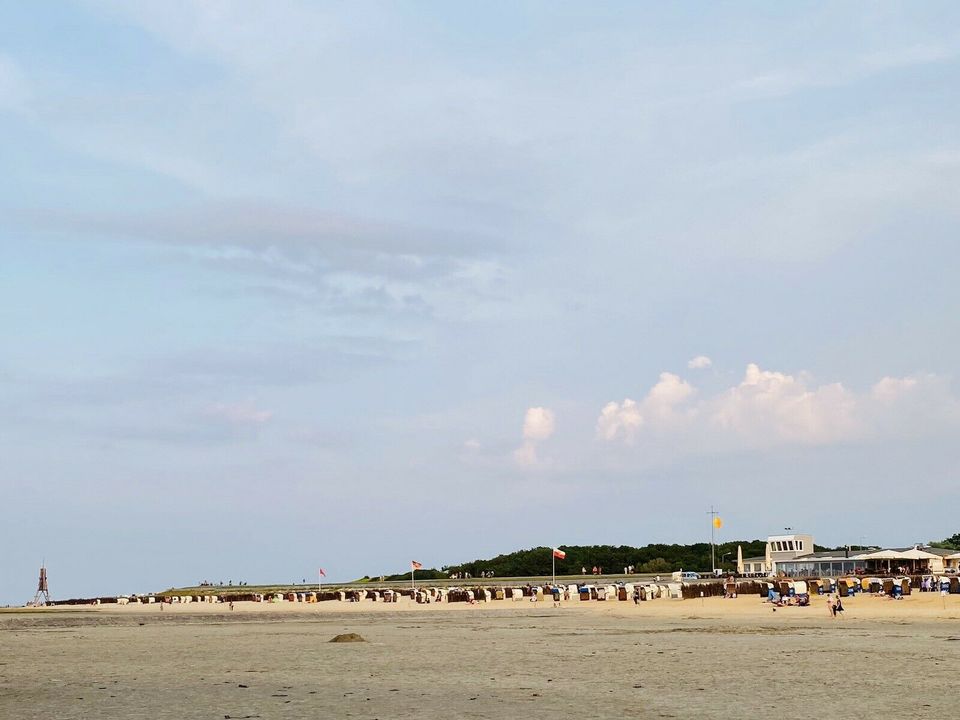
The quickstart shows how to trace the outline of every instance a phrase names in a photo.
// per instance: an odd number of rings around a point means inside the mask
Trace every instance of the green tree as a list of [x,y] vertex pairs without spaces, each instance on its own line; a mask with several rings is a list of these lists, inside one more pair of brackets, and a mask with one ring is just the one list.
[[953,535],[940,541],[930,541],[928,544],[932,547],[956,550],[960,551],[960,532]]

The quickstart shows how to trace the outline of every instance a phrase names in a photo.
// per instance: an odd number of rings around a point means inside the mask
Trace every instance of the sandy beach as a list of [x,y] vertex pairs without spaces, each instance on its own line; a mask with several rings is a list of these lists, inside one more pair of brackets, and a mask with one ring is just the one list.
[[[558,609],[547,603],[501,601],[478,605],[397,603],[237,604],[234,611],[215,605],[101,607],[0,613],[0,717],[9,718],[401,718],[422,716],[493,718],[551,712],[602,717],[738,717],[784,711],[806,715],[840,712],[918,717],[953,708],[956,668],[960,666],[960,596],[915,594],[899,602],[864,595],[847,601],[844,616],[834,621],[819,597],[810,608],[772,608],[755,597],[653,602],[571,602]],[[367,643],[329,643],[333,635],[359,632]]]

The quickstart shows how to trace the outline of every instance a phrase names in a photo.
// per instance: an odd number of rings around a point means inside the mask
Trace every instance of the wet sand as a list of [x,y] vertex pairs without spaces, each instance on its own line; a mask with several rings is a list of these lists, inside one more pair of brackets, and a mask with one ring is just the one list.
[[[909,718],[952,711],[960,652],[960,596],[930,595],[891,601],[866,596],[849,600],[844,618],[831,619],[821,598],[812,607],[772,609],[755,597],[676,601],[570,603],[557,610],[552,604],[503,601],[477,605],[349,604],[331,602],[315,605],[238,603],[232,613],[225,606],[139,607],[0,613],[0,718],[420,718],[427,717],[504,718],[546,713],[600,717],[744,717],[785,713],[802,716],[836,713],[858,717],[890,713]],[[359,632],[369,642],[332,645],[330,638],[343,632]]]

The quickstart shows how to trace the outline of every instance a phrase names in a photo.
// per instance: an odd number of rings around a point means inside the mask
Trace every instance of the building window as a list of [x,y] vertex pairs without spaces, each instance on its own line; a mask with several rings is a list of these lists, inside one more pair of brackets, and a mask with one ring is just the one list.
[[794,545],[793,541],[789,541],[787,542],[788,548],[788,550],[794,550]]

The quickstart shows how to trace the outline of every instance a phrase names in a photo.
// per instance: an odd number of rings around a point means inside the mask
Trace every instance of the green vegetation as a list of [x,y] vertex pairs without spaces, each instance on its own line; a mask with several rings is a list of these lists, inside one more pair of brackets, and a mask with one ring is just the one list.
[[957,533],[952,536],[939,541],[931,541],[927,544],[932,547],[960,551],[960,533]]
[[[623,573],[623,568],[632,565],[637,573],[668,573],[679,569],[706,572],[710,571],[710,543],[696,543],[689,545],[652,544],[641,547],[601,545],[589,546],[559,546],[566,554],[565,560],[557,560],[556,568],[558,575],[579,575],[582,567],[590,574],[594,566],[602,567],[605,574]],[[469,573],[474,579],[492,571],[494,577],[550,576],[552,553],[550,547],[538,547],[502,555],[486,560],[480,559],[458,565],[446,566],[439,570],[425,569],[415,572],[418,579],[446,578],[455,573]],[[715,554],[718,568],[733,571],[736,566],[737,545],[742,547],[744,557],[761,556],[765,553],[765,540],[723,542],[716,545]],[[409,573],[387,576],[386,580],[395,581],[409,578]]]

